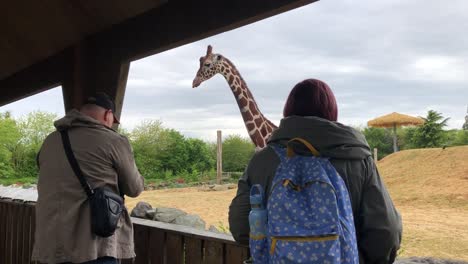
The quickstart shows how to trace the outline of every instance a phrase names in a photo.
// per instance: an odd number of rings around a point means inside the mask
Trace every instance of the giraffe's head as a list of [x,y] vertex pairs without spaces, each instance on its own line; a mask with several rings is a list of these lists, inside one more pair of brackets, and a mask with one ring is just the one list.
[[196,76],[193,81],[192,86],[194,88],[198,87],[202,82],[209,79],[215,75],[216,74],[220,72],[221,66],[221,62],[223,58],[221,55],[212,53],[212,48],[209,44],[207,51],[206,56],[200,57],[200,66],[197,72]]

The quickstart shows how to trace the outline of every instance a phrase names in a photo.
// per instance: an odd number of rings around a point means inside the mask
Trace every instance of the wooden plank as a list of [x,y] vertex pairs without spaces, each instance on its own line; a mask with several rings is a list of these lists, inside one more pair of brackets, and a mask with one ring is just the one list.
[[188,264],[202,264],[203,262],[203,240],[196,238],[189,237],[185,237],[184,239],[185,243],[185,263]]
[[237,264],[242,263],[249,258],[249,254],[248,249],[247,247],[232,245],[226,245],[226,264]]
[[23,263],[22,259],[24,250],[23,243],[23,238],[24,232],[25,232],[23,223],[24,217],[26,210],[24,203],[21,203],[19,206],[17,222],[18,222],[17,226],[18,226],[16,234],[17,243],[16,244],[17,249],[16,250],[17,258],[16,256],[17,262],[18,263]]
[[205,251],[205,258],[204,263],[209,264],[215,264],[224,263],[223,261],[224,251],[223,253],[224,248],[224,244],[222,243],[211,241],[204,241]]
[[22,202],[14,202],[13,204],[12,225],[12,263],[18,263],[19,250],[19,238],[18,236],[20,227],[21,227],[19,223],[20,223],[19,218],[20,220],[21,214]]
[[[33,207],[31,211],[31,217],[30,232],[31,236],[29,242],[29,246],[30,256],[31,256],[34,243],[35,237],[35,230],[36,226],[35,224],[36,218],[36,214],[35,207]],[[30,262],[33,263],[39,263],[37,262]]]
[[13,207],[11,202],[7,202],[7,210],[6,219],[7,217],[6,226],[6,239],[5,256],[6,262],[4,263],[12,263],[12,255],[11,251],[12,247],[12,228],[11,230],[12,223],[12,219],[11,215],[13,211]]
[[181,235],[185,237],[193,237],[202,239],[207,240],[229,244],[237,245],[232,236],[232,235],[210,232],[211,231],[202,230],[191,227],[161,222],[144,219],[138,218],[132,218],[132,222],[136,225],[144,225],[153,228],[161,229],[168,233],[175,233]]
[[145,264],[149,263],[148,259],[149,259],[148,249],[149,235],[149,229],[147,226],[139,225],[134,225],[134,232],[135,250],[136,256],[134,264]]
[[31,242],[33,238],[34,234],[30,233],[32,232],[31,226],[35,224],[36,223],[32,223],[32,211],[36,208],[28,204],[24,207],[25,209],[22,221],[24,231],[23,234],[23,239],[22,244],[23,250],[22,259],[22,263],[30,263],[32,251],[32,249],[30,246]]
[[176,234],[171,233],[167,233],[166,238],[166,259],[168,264],[182,264],[184,259],[183,248],[184,250],[183,240],[183,236]]
[[165,233],[164,231],[160,229],[150,228],[148,249],[149,253],[149,260],[151,264],[165,263],[165,248],[166,246]]
[[6,253],[6,223],[7,215],[6,204],[3,199],[0,199],[0,263],[6,263],[6,257],[5,259]]

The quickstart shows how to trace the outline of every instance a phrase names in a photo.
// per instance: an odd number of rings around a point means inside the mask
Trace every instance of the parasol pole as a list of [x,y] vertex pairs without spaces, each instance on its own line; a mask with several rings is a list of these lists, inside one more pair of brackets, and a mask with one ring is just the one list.
[[397,146],[397,140],[396,127],[396,123],[393,123],[393,149],[394,153],[398,151]]

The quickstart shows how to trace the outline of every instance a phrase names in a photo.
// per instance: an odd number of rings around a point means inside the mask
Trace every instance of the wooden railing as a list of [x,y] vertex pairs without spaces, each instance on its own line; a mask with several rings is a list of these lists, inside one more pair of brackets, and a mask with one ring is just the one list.
[[[152,221],[148,220],[133,218],[135,235],[135,246],[136,256],[135,263],[166,263],[170,264],[175,263],[184,263],[189,264],[208,263],[221,264],[219,263],[234,264],[239,264],[248,258],[248,249],[235,243],[231,236],[205,231],[183,226]],[[123,262],[127,264],[132,262]]]
[[[121,263],[151,264],[206,263],[220,264],[225,263],[240,263],[248,257],[248,248],[235,243],[231,236],[224,234],[219,234],[178,225],[169,224],[136,218],[132,218],[134,226],[135,249],[137,256],[135,260],[126,260]],[[33,202],[26,202],[19,200],[0,198],[0,264],[31,263],[31,255],[34,237],[35,206]]]

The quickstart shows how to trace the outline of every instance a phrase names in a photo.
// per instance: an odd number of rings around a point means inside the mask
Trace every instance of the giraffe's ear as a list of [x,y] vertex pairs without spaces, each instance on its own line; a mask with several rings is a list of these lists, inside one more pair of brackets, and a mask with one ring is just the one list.
[[206,55],[210,55],[212,52],[212,47],[213,46],[209,45],[208,44],[207,51]]

